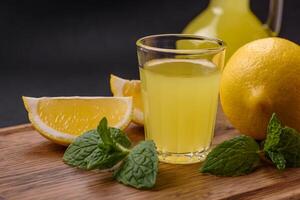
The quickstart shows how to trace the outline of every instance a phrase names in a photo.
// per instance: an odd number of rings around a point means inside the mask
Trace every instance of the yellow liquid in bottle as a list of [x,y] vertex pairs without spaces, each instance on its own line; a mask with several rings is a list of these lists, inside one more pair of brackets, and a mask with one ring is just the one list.
[[221,71],[216,65],[209,61],[203,59],[195,60],[173,59],[159,59],[148,62],[140,69],[140,73],[142,84],[142,94],[144,106],[145,120],[145,128],[146,138],[154,140],[158,149],[160,160],[171,163],[188,163],[199,162],[202,156],[204,158],[210,146],[213,135],[218,100],[219,82]]
[[194,34],[202,36],[213,37],[218,38],[226,42],[227,46],[226,53],[226,60],[228,60],[233,53],[240,47],[249,42],[260,38],[264,38],[270,36],[271,34],[270,30],[266,29],[256,16],[252,13],[249,7],[249,0],[211,0],[211,2],[207,9],[206,9],[199,15],[189,23],[182,33],[189,34]]

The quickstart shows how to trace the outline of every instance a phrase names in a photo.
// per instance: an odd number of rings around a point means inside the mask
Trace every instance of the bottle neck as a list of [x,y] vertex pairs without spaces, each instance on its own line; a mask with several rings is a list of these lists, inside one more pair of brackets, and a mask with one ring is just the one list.
[[248,11],[249,9],[249,0],[210,0],[210,2],[209,6],[211,7],[231,10],[240,11]]

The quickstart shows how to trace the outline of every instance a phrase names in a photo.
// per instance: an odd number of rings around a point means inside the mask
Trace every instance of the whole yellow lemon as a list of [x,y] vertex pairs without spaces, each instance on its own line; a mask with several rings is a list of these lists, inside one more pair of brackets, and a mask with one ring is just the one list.
[[238,129],[243,134],[251,136],[257,139],[263,139],[266,137],[267,125],[271,115],[275,112],[283,123],[300,131],[300,47],[296,44],[285,39],[273,37],[257,40],[249,43],[238,49],[230,59],[226,65],[222,75],[220,93],[221,103],[225,114],[234,127]]

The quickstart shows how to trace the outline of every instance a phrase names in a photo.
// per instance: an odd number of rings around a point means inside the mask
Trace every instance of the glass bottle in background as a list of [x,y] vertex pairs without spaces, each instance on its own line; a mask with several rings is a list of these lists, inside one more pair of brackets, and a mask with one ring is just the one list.
[[183,32],[187,34],[197,34],[195,35],[219,38],[226,42],[227,46],[226,55],[226,60],[241,46],[249,42],[257,39],[271,36],[275,36],[279,33],[280,29],[283,5],[283,0],[270,0],[269,15],[266,24],[262,24],[256,16],[251,12],[249,4],[249,0],[210,0],[209,6],[199,15],[187,25]]

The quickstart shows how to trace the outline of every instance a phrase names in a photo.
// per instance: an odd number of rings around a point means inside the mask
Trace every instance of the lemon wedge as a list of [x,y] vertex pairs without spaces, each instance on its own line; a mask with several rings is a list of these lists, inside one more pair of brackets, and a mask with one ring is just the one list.
[[142,101],[141,96],[141,84],[140,80],[131,80],[123,79],[117,76],[113,75],[111,75],[110,79],[110,83],[111,91],[115,97],[127,97],[131,96],[133,99],[133,114],[132,121],[136,123],[142,125],[144,124],[144,118]]
[[67,145],[71,143],[76,137],[89,130],[96,128],[99,122],[103,117],[107,118],[109,126],[123,129],[127,127],[131,120],[132,116],[132,97],[43,97],[39,98],[27,97],[23,97],[23,101],[26,109],[28,112],[29,120],[42,136],[43,136],[58,144]]

